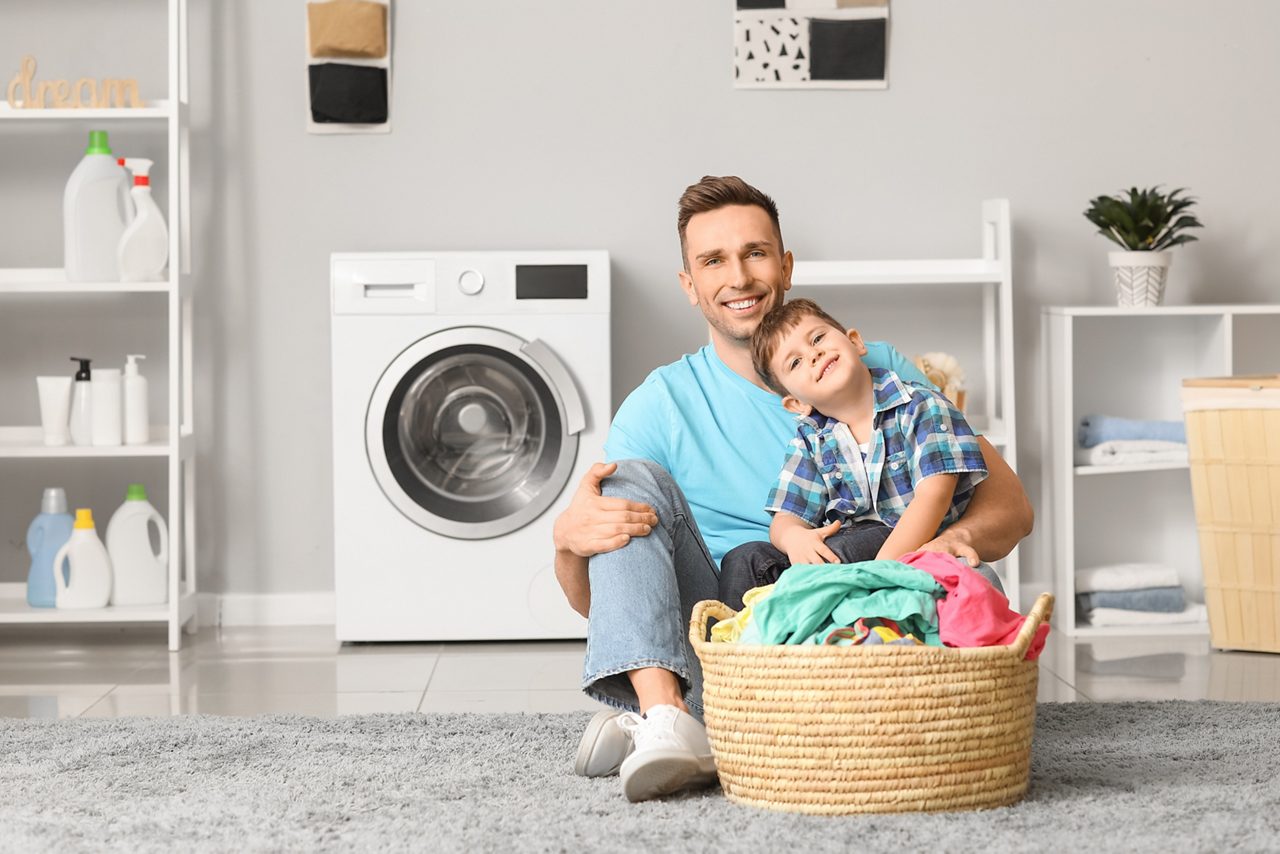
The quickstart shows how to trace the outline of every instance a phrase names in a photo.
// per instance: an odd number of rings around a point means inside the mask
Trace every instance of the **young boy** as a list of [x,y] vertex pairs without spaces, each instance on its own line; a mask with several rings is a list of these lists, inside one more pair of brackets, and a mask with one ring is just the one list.
[[936,391],[906,384],[892,371],[868,367],[860,358],[868,351],[857,329],[847,330],[811,300],[797,299],[770,311],[753,334],[751,345],[754,368],[769,387],[782,396],[784,408],[797,415],[797,431],[765,508],[771,513],[770,544],[750,543],[728,552],[722,562],[720,590],[724,603],[739,609],[744,590],[774,581],[789,565],[896,558],[919,548],[962,514],[977,484],[987,477],[979,443],[961,413]]

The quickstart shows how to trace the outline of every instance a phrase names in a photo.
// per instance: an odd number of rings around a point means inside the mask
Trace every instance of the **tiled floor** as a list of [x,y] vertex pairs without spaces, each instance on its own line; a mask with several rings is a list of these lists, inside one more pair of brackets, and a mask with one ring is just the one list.
[[[334,641],[331,626],[204,629],[177,655],[166,652],[164,634],[142,629],[4,626],[0,634],[0,717],[77,717],[158,716],[189,713],[243,715],[287,713],[326,716],[361,713],[419,711],[561,711],[598,708],[579,692],[583,646],[581,642],[341,645]],[[1280,701],[1280,654],[1211,652],[1206,638],[1117,638],[1078,643],[1054,634],[1042,659],[1040,694],[1041,701],[1110,701],[1132,699],[1200,699]]]

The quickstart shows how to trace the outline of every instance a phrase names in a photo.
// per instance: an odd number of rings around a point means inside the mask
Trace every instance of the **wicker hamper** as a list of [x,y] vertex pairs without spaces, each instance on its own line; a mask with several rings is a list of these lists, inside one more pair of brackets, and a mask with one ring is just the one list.
[[1212,647],[1280,653],[1280,375],[1183,380],[1182,399],[1186,422],[1192,489],[1199,540]]
[[762,646],[706,642],[708,619],[729,619],[736,613],[720,602],[700,601],[693,611],[689,635],[702,664],[705,721],[724,793],[732,801],[771,809],[814,814],[962,810],[994,807],[1018,802],[1028,788],[1039,662],[1023,660],[1038,626],[1050,618],[1054,597],[1043,593],[1035,603],[1014,645],[964,649],[917,646]]

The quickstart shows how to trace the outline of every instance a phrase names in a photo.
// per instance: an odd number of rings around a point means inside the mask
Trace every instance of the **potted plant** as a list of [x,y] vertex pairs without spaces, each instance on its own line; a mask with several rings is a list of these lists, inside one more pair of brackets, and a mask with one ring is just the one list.
[[1182,195],[1186,189],[1180,188],[1166,194],[1158,186],[1143,190],[1135,188],[1114,196],[1100,196],[1092,200],[1084,214],[1088,220],[1099,228],[1099,233],[1123,247],[1123,251],[1109,252],[1109,261],[1114,273],[1119,305],[1159,305],[1162,299],[1173,247],[1196,240],[1195,236],[1181,232],[1203,226],[1190,211],[1196,199]]

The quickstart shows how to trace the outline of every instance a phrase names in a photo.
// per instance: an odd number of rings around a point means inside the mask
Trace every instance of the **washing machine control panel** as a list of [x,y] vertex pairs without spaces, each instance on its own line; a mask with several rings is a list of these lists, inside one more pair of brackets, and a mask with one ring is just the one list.
[[477,270],[473,269],[466,269],[459,274],[457,282],[459,290],[464,294],[469,295],[476,295],[483,289],[485,282],[483,274]]

